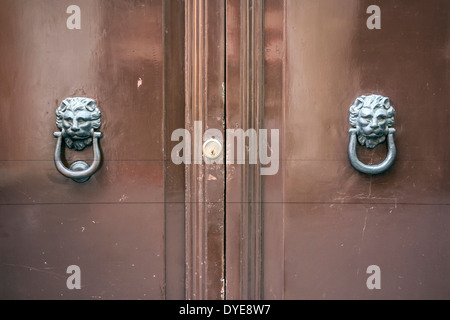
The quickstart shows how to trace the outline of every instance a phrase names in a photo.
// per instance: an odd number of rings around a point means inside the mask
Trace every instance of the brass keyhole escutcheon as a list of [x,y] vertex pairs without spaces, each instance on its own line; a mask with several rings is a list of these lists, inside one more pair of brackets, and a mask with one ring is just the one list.
[[219,140],[211,138],[204,142],[203,147],[203,153],[205,157],[211,160],[214,160],[218,158],[222,154],[222,150],[223,148],[222,144]]

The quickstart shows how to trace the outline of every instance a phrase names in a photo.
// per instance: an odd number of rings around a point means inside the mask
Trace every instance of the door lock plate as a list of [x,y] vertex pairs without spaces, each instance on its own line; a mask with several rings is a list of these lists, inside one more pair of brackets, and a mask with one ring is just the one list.
[[222,153],[223,149],[223,145],[222,144],[219,140],[211,138],[204,142],[203,147],[203,155],[207,158],[211,160],[214,160],[220,157]]

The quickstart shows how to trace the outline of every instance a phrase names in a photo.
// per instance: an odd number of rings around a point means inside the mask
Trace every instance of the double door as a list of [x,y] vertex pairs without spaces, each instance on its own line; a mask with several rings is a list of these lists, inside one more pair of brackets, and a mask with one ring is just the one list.
[[[18,299],[414,299],[449,298],[450,281],[447,275],[450,263],[448,229],[450,225],[449,140],[449,5],[447,1],[381,1],[374,12],[370,1],[296,0],[99,0],[95,1],[1,0],[0,5],[0,100],[2,137],[0,147],[0,297]],[[100,168],[82,184],[60,174],[55,166],[55,111],[68,96],[93,98],[101,111]],[[349,161],[349,108],[359,97],[373,94],[388,97],[395,110],[396,160],[386,172],[372,175],[357,171]],[[359,160],[370,165],[382,162],[386,155],[385,141],[375,148],[356,147]],[[94,161],[91,145],[81,151],[65,147],[61,158],[67,167],[77,160]],[[212,161],[202,155],[203,142],[216,138],[221,156]],[[81,288],[71,287],[72,266],[78,266]]]

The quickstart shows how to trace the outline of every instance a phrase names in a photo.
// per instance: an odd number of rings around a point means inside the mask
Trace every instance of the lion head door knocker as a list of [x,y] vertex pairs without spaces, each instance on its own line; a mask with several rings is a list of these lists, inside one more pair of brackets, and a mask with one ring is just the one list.
[[[396,156],[396,149],[394,141],[394,137],[395,129],[393,128],[395,111],[388,98],[380,95],[372,95],[368,96],[362,96],[357,98],[349,110],[349,122],[352,127],[349,131],[350,135],[350,140],[348,152],[350,161],[354,168],[361,172],[368,174],[378,174],[384,172],[392,166]],[[358,160],[356,153],[356,139],[363,146],[371,149],[384,142],[387,136],[387,147],[388,151],[385,159],[382,163],[375,165],[367,165]]]
[[[61,174],[78,182],[85,182],[95,173],[99,166],[101,161],[101,155],[98,140],[102,136],[102,132],[95,132],[101,125],[101,113],[94,100],[82,97],[76,97],[72,98],[66,98],[56,110],[56,125],[61,131],[53,133],[55,137],[58,138],[56,146],[54,161],[57,169]],[[87,146],[93,145],[94,160],[90,166],[85,161],[77,161],[72,164],[69,169],[65,167],[61,160],[61,150],[63,143],[69,148],[79,151],[83,150]]]

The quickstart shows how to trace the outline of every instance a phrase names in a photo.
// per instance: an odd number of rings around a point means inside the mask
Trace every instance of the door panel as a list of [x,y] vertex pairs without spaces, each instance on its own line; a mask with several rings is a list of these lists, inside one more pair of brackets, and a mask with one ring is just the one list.
[[[278,200],[285,203],[276,211],[283,212],[283,226],[278,235],[285,251],[281,257],[284,261],[284,277],[279,294],[288,299],[342,299],[401,298],[413,299],[448,298],[450,282],[444,270],[448,269],[449,236],[445,230],[450,224],[448,210],[450,191],[447,147],[449,109],[436,106],[448,104],[448,56],[445,49],[450,43],[448,23],[450,8],[447,2],[437,1],[432,5],[419,1],[381,2],[382,24],[381,30],[369,30],[366,26],[368,1],[338,3],[331,1],[286,1],[284,18],[286,48],[284,69],[286,97],[284,101],[283,194]],[[389,96],[396,110],[396,140],[398,156],[394,165],[388,172],[375,176],[362,174],[352,168],[348,159],[348,108],[358,96],[373,93]],[[377,264],[381,270],[381,290],[369,290],[366,285],[367,267]],[[381,163],[386,153],[384,145],[373,150],[358,149],[360,159],[369,163]],[[270,282],[266,282],[266,294],[270,297]],[[271,225],[266,225],[264,232],[271,233]],[[266,259],[271,259],[271,253],[266,253]]]
[[[227,247],[232,248],[227,255],[227,274],[234,277],[227,295],[229,299],[247,297],[246,284],[236,284],[245,279],[251,279],[260,290],[249,297],[272,299],[417,299],[448,298],[450,283],[445,271],[449,266],[449,237],[446,231],[450,223],[448,212],[450,196],[448,140],[449,111],[445,106],[449,100],[449,4],[444,1],[434,1],[433,5],[420,1],[381,1],[381,30],[369,30],[366,25],[370,1],[277,1],[265,0],[258,14],[260,18],[245,17],[235,18],[233,5],[228,13],[229,72],[264,53],[264,60],[255,66],[263,68],[264,81],[258,83],[265,99],[256,105],[262,117],[256,125],[260,128],[275,128],[280,130],[280,169],[276,175],[261,177],[261,198],[243,198],[251,203],[260,201],[262,207],[253,212],[236,203],[227,203]],[[373,176],[360,173],[351,166],[347,155],[349,139],[349,107],[358,96],[373,93],[389,97],[396,110],[395,118],[397,158],[392,168],[382,174]],[[384,144],[372,150],[358,147],[358,156],[365,163],[380,163],[387,156]],[[246,194],[245,183],[240,189],[238,172],[227,170],[227,202],[233,195]],[[366,284],[368,278],[367,267],[378,265],[381,271],[381,290],[369,290]],[[250,86],[248,78],[231,74],[227,89]],[[237,59],[233,49],[253,44],[250,58],[242,54]],[[263,39],[262,49],[257,51],[257,41],[245,35],[249,23],[253,26],[252,35]],[[246,253],[247,237],[261,238],[252,248],[250,258]],[[262,257],[262,265],[247,271],[254,254]],[[227,128],[232,128],[234,114],[229,114]],[[262,30],[258,30],[257,19],[263,19]],[[242,113],[251,112],[251,107],[242,106]],[[260,2],[254,1],[252,8],[256,12]],[[238,227],[240,237],[231,237]],[[252,75],[249,80],[254,82],[258,75]]]
[[[448,241],[445,241],[449,210],[447,206],[421,205],[369,204],[350,205],[346,204],[290,204],[285,205],[285,231],[284,235],[285,247],[285,299],[442,299],[448,296],[448,278],[446,274],[448,269]],[[366,272],[369,265],[378,265],[381,271],[381,290],[368,290],[366,283],[369,276]]]
[[[128,204],[118,211],[117,204],[90,204],[21,205],[2,206],[2,282],[1,297],[9,299],[152,299],[164,297],[164,289],[161,282],[164,278],[165,260],[161,250],[164,246],[164,208],[163,204]],[[68,290],[65,283],[70,274],[66,274],[67,266],[76,265],[81,268],[81,290]]]
[[[159,299],[184,297],[184,168],[170,166],[170,134],[175,128],[184,126],[184,91],[166,85],[172,83],[184,86],[184,1],[78,1],[81,12],[81,30],[69,30],[66,26],[68,1],[1,1],[0,71],[1,109],[3,115],[0,120],[5,139],[1,139],[0,223],[2,230],[0,277],[2,298],[30,298]],[[55,110],[65,97],[86,96],[95,99],[102,113],[102,138],[100,142],[103,160],[100,169],[85,183],[77,183],[63,176],[56,170],[53,159],[56,142]],[[82,290],[69,290],[66,286],[66,267],[77,264],[81,270]],[[65,149],[66,164],[79,159],[92,161],[92,147],[80,152]]]

